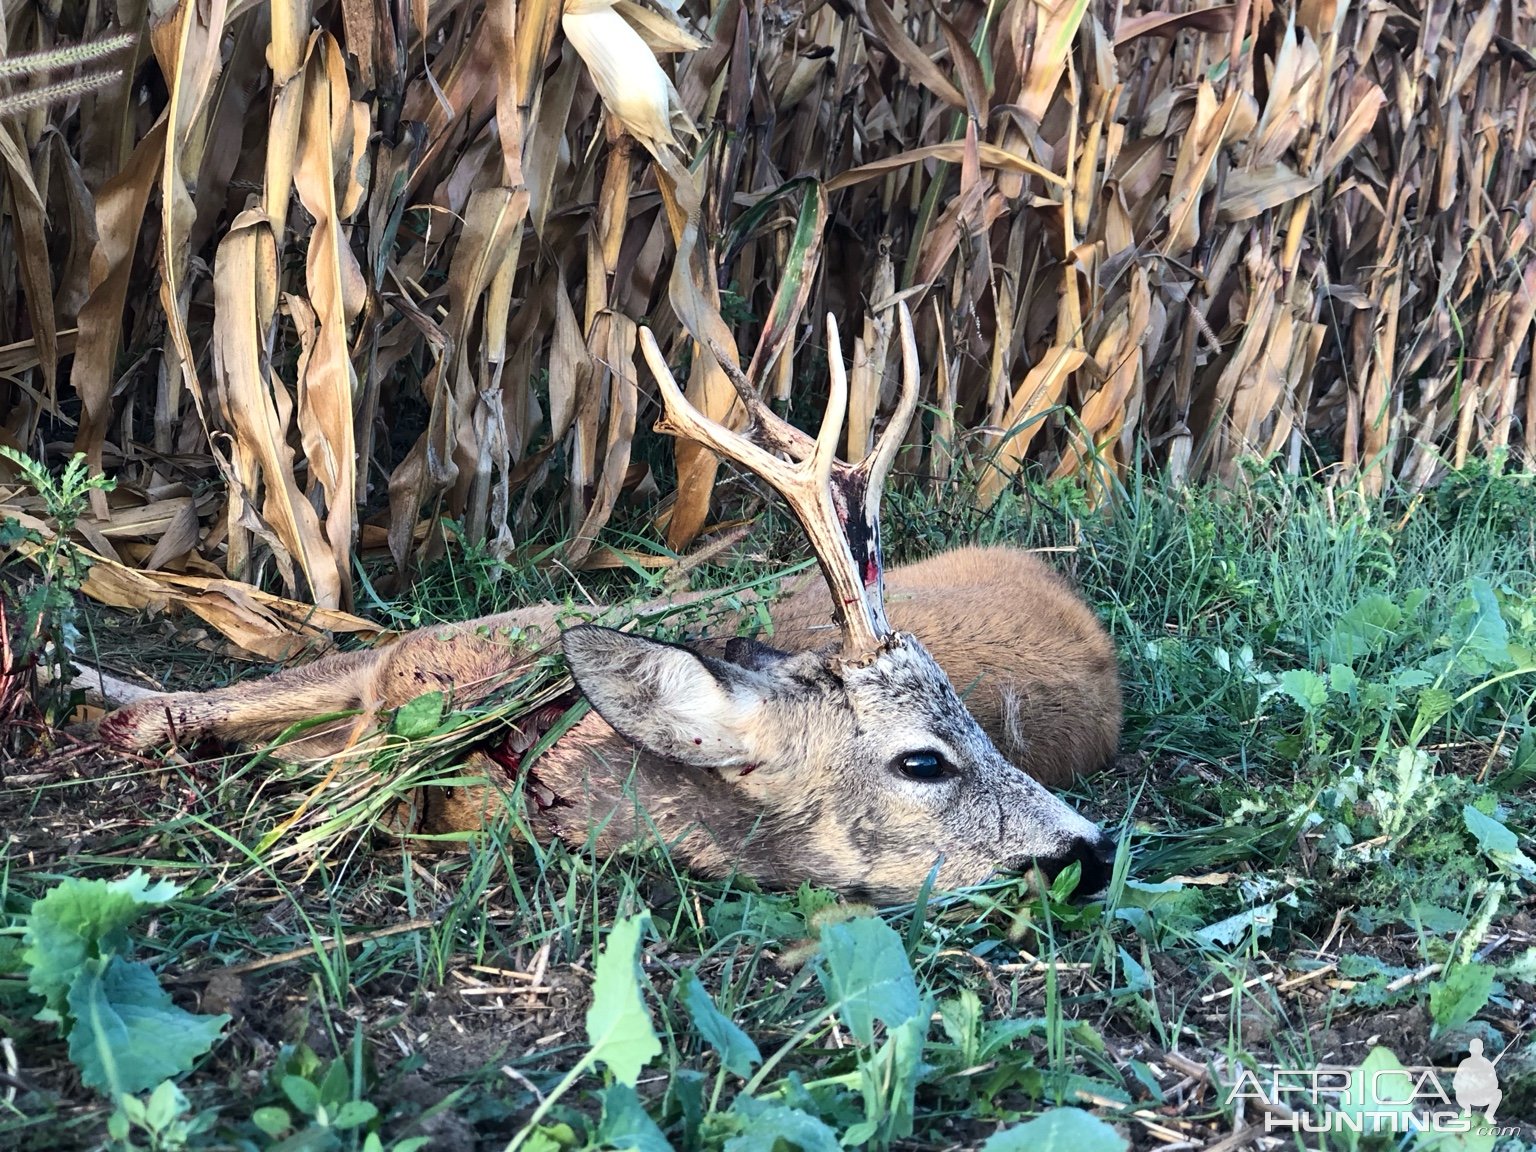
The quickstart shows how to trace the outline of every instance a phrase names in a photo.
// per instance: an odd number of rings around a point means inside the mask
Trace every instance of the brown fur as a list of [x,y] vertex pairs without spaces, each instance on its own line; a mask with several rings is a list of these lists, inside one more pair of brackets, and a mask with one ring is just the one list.
[[[1117,750],[1121,723],[1121,693],[1115,648],[1097,618],[1060,575],[1032,554],[1005,547],[962,547],[889,572],[884,601],[893,626],[915,634],[944,670],[971,713],[1007,758],[1039,782],[1056,788],[1101,767]],[[822,646],[836,639],[827,589],[818,581],[786,599],[772,611],[773,643],[792,652]]]
[[[654,830],[691,869],[715,876],[739,867],[773,884],[808,879],[892,899],[911,893],[940,856],[944,884],[976,883],[998,867],[1027,864],[1008,844],[1027,845],[1027,856],[1081,859],[1103,849],[1096,830],[1017,773],[997,775],[983,750],[958,804],[942,811],[943,830],[932,829],[932,799],[920,789],[853,762],[884,733],[900,730],[913,708],[859,681],[861,672],[833,675],[816,651],[837,646],[825,584],[813,581],[771,608],[774,648],[805,654],[792,658],[764,649],[764,676],[779,703],[729,730],[744,746],[739,756],[689,764],[690,748],[657,756],[674,728],[620,733],[595,710],[584,717],[532,766],[526,786],[529,819],[545,834],[611,851]],[[1034,780],[1055,785],[1101,765],[1115,750],[1120,726],[1120,694],[1113,647],[1092,614],[1060,577],[1031,555],[1007,548],[964,548],[888,572],[885,597],[893,627],[913,634],[946,674],[987,737]],[[100,723],[101,738],[124,747],[147,748],[178,739],[268,740],[295,723],[333,712],[363,713],[311,731],[286,749],[303,756],[329,755],[367,736],[373,715],[439,689],[461,706],[475,703],[527,671],[538,654],[560,639],[560,610],[540,606],[468,622],[418,630],[379,650],[336,655],[259,681],[212,692],[167,694],[117,710]],[[651,644],[635,674],[581,687],[619,725],[649,723],[648,691],[663,690]],[[479,828],[496,799],[493,790],[462,789],[434,798],[415,826],[433,832]],[[510,792],[516,783],[493,755],[475,753],[472,766]],[[755,654],[741,647],[716,670],[752,682]],[[864,702],[852,713],[836,702],[844,682]],[[630,657],[622,637],[595,667]],[[800,778],[818,757],[831,759],[819,777]],[[578,630],[601,646],[613,634]],[[616,608],[600,622],[619,624],[627,614]],[[681,673],[695,672],[692,656],[678,659]]]

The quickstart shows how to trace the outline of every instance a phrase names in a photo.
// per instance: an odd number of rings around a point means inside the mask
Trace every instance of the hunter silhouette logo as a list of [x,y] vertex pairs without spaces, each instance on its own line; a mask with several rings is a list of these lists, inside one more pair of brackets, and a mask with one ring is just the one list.
[[1467,1113],[1482,1109],[1486,1123],[1493,1124],[1496,1109],[1502,1098],[1494,1063],[1483,1056],[1483,1040],[1474,1037],[1469,1043],[1470,1055],[1460,1063],[1453,1077],[1453,1089],[1457,1104]]
[[1503,1095],[1498,1083],[1496,1062],[1485,1057],[1482,1039],[1469,1040],[1469,1055],[1454,1069],[1429,1066],[1403,1066],[1385,1049],[1376,1049],[1359,1067],[1271,1068],[1266,1073],[1244,1068],[1227,1095],[1227,1103],[1237,1109],[1245,1099],[1263,1105],[1265,1131],[1385,1133],[1476,1133],[1498,1136],[1515,1134],[1517,1127],[1495,1127],[1495,1115]]

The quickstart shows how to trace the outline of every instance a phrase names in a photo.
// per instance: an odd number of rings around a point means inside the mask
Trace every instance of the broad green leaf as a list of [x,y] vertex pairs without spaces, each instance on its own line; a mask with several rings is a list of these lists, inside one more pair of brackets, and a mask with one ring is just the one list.
[[1272,932],[1276,911],[1275,905],[1271,903],[1253,907],[1210,925],[1195,933],[1195,938],[1207,947],[1223,946],[1234,949],[1246,938],[1251,930],[1255,938],[1268,936]]
[[1502,822],[1471,805],[1463,807],[1464,824],[1476,840],[1481,851],[1494,863],[1529,882],[1536,882],[1536,863],[1521,850],[1518,837]]
[[[1498,794],[1508,794],[1522,788],[1536,778],[1536,727],[1528,730],[1520,738],[1508,767],[1496,775],[1489,783],[1490,790]],[[1529,663],[1531,658],[1527,655],[1523,661]]]
[[378,1115],[378,1108],[367,1100],[348,1100],[340,1105],[331,1118],[331,1126],[337,1129],[344,1130],[372,1122]]
[[1383,650],[1393,639],[1403,620],[1403,611],[1387,596],[1375,592],[1364,597],[1337,619],[1324,646],[1324,656],[1329,663],[1351,665],[1360,657]]
[[1417,925],[1438,934],[1449,936],[1462,932],[1469,922],[1466,914],[1458,910],[1450,909],[1431,903],[1421,903],[1415,900],[1410,900],[1409,907],[1411,918],[1404,916],[1393,917],[1402,922]]
[[309,1079],[295,1075],[284,1075],[281,1081],[281,1087],[284,1094],[301,1114],[312,1117],[317,1114],[321,1106],[321,1097],[318,1087]]
[[1493,987],[1495,968],[1490,964],[1472,963],[1453,966],[1431,989],[1429,1001],[1430,1013],[1438,1032],[1452,1031],[1470,1022],[1487,1004]]
[[996,1132],[981,1145],[981,1152],[1125,1152],[1130,1143],[1109,1124],[1079,1108],[1057,1108],[1033,1120]]
[[673,1147],[660,1128],[648,1114],[634,1089],[624,1083],[614,1083],[601,1092],[602,1116],[597,1132],[598,1143],[601,1147],[626,1152],[674,1152]]
[[641,974],[637,959],[641,929],[648,920],[648,914],[643,913],[621,919],[614,927],[596,962],[592,1004],[586,1015],[586,1026],[593,1057],[605,1064],[619,1082],[633,1087],[645,1065],[662,1050],[641,990]]
[[1047,1035],[1050,1025],[1044,1017],[1012,1017],[984,1022],[982,1028],[981,1045],[977,1055],[976,1063],[982,1063],[993,1058],[1023,1038]]
[[861,1065],[861,1085],[864,1089],[867,1117],[878,1122],[883,1138],[880,1143],[887,1146],[894,1140],[910,1136],[914,1130],[915,1093],[922,1064],[922,1055],[929,1027],[929,1005],[924,1005],[922,1011],[900,1024],[889,1028],[884,1042],[873,1060]]
[[146,909],[168,903],[180,889],[166,880],[151,884],[147,873],[137,870],[119,881],[66,878],[33,903],[27,921],[23,960],[29,967],[29,990],[43,998],[50,1014],[42,1018],[57,1020],[65,1005],[67,993],[86,961],[123,950],[127,944],[126,930]]
[[668,1088],[669,1095],[681,1115],[681,1142],[686,1148],[695,1149],[701,1145],[701,1132],[706,1112],[705,1092],[709,1078],[699,1071],[688,1068],[677,1068],[672,1075]]
[[333,1113],[339,1106],[351,1098],[352,1090],[349,1070],[345,1061],[338,1059],[331,1061],[318,1085],[320,1103]]
[[1328,671],[1328,685],[1331,692],[1341,696],[1352,697],[1359,687],[1360,679],[1353,669],[1347,665],[1341,664],[1331,664]]
[[1321,676],[1309,670],[1301,669],[1292,669],[1281,674],[1278,685],[1280,691],[1291,698],[1308,714],[1314,713],[1326,703],[1328,688],[1327,681]]
[[1130,991],[1137,992],[1148,990],[1151,985],[1145,967],[1130,955],[1124,947],[1118,947],[1117,952],[1126,976],[1125,988]]
[[722,1152],[779,1152],[781,1144],[807,1152],[842,1152],[842,1147],[835,1132],[820,1119],[796,1108],[776,1103],[763,1102],[744,1096],[738,1098],[732,1106],[732,1112],[749,1120],[748,1130],[725,1141]]
[[191,1069],[196,1059],[206,1053],[231,1018],[227,1016],[196,1016],[174,1005],[148,966],[114,958],[87,961],[68,992],[68,1006],[76,1021],[69,1038],[69,1054],[87,1085],[113,1095],[140,1092]]
[[1490,1126],[1476,1123],[1481,1114],[1474,1113],[1472,1132],[1421,1132],[1415,1136],[1411,1145],[1412,1152],[1492,1152],[1501,1139],[1497,1134],[1498,1125]]
[[522,1147],[522,1152],[560,1152],[581,1147],[583,1143],[569,1123],[555,1122],[541,1125],[530,1134]]
[[900,936],[879,918],[865,917],[823,926],[820,939],[825,971],[820,973],[829,999],[836,1008],[856,1040],[865,1046],[874,1042],[874,1020],[882,1020],[889,1029],[897,1027],[923,1012],[923,1004]]
[[871,1119],[867,1119],[851,1125],[844,1133],[841,1142],[845,1147],[854,1148],[861,1148],[868,1144],[878,1135],[880,1127],[878,1121]]
[[151,1129],[164,1130],[179,1116],[189,1110],[188,1101],[171,1080],[164,1080],[155,1088],[145,1108],[145,1121]]
[[691,1018],[695,1028],[719,1055],[725,1067],[739,1077],[747,1078],[761,1061],[760,1051],[750,1037],[728,1017],[721,1013],[703,986],[694,970],[690,968],[684,971],[679,981],[679,995]]
[[961,987],[958,997],[942,1000],[939,1006],[940,1022],[943,1030],[960,1054],[960,1067],[970,1067],[979,1062],[981,1027],[983,1016],[980,998],[972,989]]
[[1529,947],[1510,960],[1499,966],[1500,973],[1509,979],[1527,983],[1536,982],[1536,947]]
[[276,1106],[269,1106],[256,1109],[252,1114],[251,1121],[264,1134],[275,1139],[280,1137],[292,1127],[292,1121],[286,1109]]
[[1057,904],[1066,903],[1077,889],[1081,881],[1081,863],[1073,861],[1060,871],[1052,881],[1050,888],[1050,899]]
[[394,732],[408,739],[418,739],[432,734],[441,724],[446,698],[442,691],[432,691],[417,697],[400,706],[395,714],[392,727]]
[[1464,824],[1477,841],[1479,848],[1488,853],[1514,853],[1519,851],[1518,837],[1502,822],[1469,804],[1463,807]]
[[1498,668],[1510,664],[1508,629],[1492,585],[1485,578],[1475,577],[1469,582],[1472,610],[1466,612],[1463,622],[1468,626],[1463,643],[1464,647],[1477,655],[1489,667]]
[[1390,1050],[1379,1046],[1372,1049],[1360,1066],[1360,1075],[1351,1078],[1350,1087],[1336,1099],[1336,1109],[1350,1118],[1350,1126],[1353,1130],[1369,1133],[1393,1130],[1393,1120],[1385,1114],[1396,1113],[1400,1124],[1402,1115],[1411,1111],[1415,1079],[1411,1074],[1393,1075],[1377,1075],[1383,1072],[1403,1072],[1403,1065]]
[[1428,687],[1419,694],[1414,729],[1418,732],[1426,732],[1437,722],[1452,710],[1455,704],[1455,697],[1449,692],[1441,688]]
[[1490,671],[1508,668],[1514,664],[1509,644],[1508,629],[1492,586],[1483,578],[1473,578],[1468,583],[1470,596],[1459,604],[1448,630],[1439,640],[1446,649],[1430,662],[1443,675],[1455,673],[1461,678],[1485,675]]
[[[1416,667],[1401,667],[1392,672],[1387,679],[1387,686],[1391,691],[1377,697],[1383,703],[1396,702],[1396,691],[1425,687],[1433,683],[1436,677],[1428,668]],[[1370,692],[1375,686],[1368,684],[1368,698],[1372,698]]]
[[1149,907],[1164,899],[1188,893],[1191,889],[1181,881],[1151,882],[1128,878],[1125,885],[1125,890],[1128,896],[1140,896],[1138,906]]
[[[1405,1069],[1390,1050],[1378,1046],[1369,1053],[1347,1091],[1337,1100],[1336,1107],[1346,1118],[1335,1131],[1349,1131],[1342,1125],[1349,1124],[1366,1133],[1407,1131],[1406,1116],[1428,1103],[1423,1096],[1415,1096],[1423,1082],[1417,1073]],[[1410,1145],[1418,1152],[1491,1152],[1496,1140],[1492,1135],[1473,1133],[1420,1133]]]
[[292,1047],[285,1047],[281,1054],[280,1073],[287,1075],[293,1075],[318,1083],[323,1071],[323,1063],[317,1054],[306,1043],[300,1043]]
[[765,896],[753,895],[739,899],[723,900],[707,908],[706,915],[711,928],[716,935],[723,937],[739,932],[769,940],[788,941],[803,937],[807,934],[805,920],[794,912],[784,907],[782,898],[771,895]]

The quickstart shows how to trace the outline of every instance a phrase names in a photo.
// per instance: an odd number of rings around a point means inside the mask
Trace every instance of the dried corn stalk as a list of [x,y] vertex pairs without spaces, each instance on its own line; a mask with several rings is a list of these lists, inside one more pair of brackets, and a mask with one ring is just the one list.
[[[1532,113],[1536,0],[1398,8],[1324,0],[1124,5],[1103,0],[873,0],[857,5],[546,0],[341,7],[215,3],[83,9],[56,23],[30,5],[8,12],[4,43],[53,53],[66,23],[87,43],[128,36],[121,81],[17,108],[0,121],[0,442],[49,453],[76,446],[120,482],[83,523],[120,563],[247,579],[336,609],[349,605],[357,553],[386,549],[404,576],[448,541],[469,538],[510,553],[551,515],[573,562],[612,563],[602,537],[652,460],[653,383],[634,366],[635,324],[649,323],[711,417],[729,418],[736,349],[758,348],[744,370],[797,413],[818,405],[814,318],[832,310],[861,340],[854,367],[855,451],[890,398],[885,308],[902,297],[924,328],[926,416],[912,427],[902,469],[997,496],[1027,462],[1107,491],[1139,452],[1179,478],[1231,476],[1242,454],[1275,455],[1291,467],[1341,463],[1370,482],[1428,483],[1445,460],[1536,451],[1536,133]],[[648,515],[677,549],[709,523],[717,465],[701,448],[677,446],[675,491]]]

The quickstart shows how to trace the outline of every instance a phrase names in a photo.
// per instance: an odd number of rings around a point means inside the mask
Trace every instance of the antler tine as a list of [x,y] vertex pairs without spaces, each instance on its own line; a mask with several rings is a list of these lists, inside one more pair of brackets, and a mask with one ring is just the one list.
[[[903,365],[902,388],[896,409],[872,450],[856,465],[839,465],[836,483],[844,510],[844,532],[861,573],[864,594],[875,629],[882,636],[892,632],[884,612],[882,560],[879,517],[884,484],[917,406],[919,377],[916,343],[910,313],[904,301],[898,304]],[[841,356],[834,346],[836,373],[841,374]]]
[[843,359],[839,331],[834,315],[829,312],[826,319],[828,349],[829,393],[827,405],[811,456],[812,469],[819,487],[830,491],[833,469],[836,462],[837,443],[845,423],[849,396],[846,369]]
[[885,482],[917,407],[919,387],[919,363],[912,317],[904,299],[898,303],[902,364],[902,385],[896,409],[872,450],[855,468],[864,476],[864,518],[874,535],[874,554],[878,563],[879,553],[879,512]]
[[879,598],[878,560],[875,567],[874,596],[866,594],[866,564],[856,562],[845,511],[839,508],[838,495],[844,496],[843,509],[860,507],[864,500],[848,500],[847,482],[859,473],[836,461],[835,449],[847,408],[847,384],[835,322],[829,315],[829,362],[834,365],[827,413],[810,453],[803,452],[811,437],[791,426],[803,458],[789,462],[781,460],[752,439],[765,433],[761,414],[768,410],[754,391],[742,397],[753,420],[753,435],[733,433],[700,413],[688,400],[673,377],[649,327],[640,330],[642,352],[661,390],[666,412],[657,430],[698,440],[725,458],[738,462],[767,482],[784,498],[802,526],[831,591],[843,639],[842,660],[851,661],[870,656],[880,649],[889,633]]
[[[792,467],[746,437],[730,431],[702,414],[688,400],[672,375],[650,328],[640,327],[640,338],[643,354],[662,392],[665,414],[656,426],[657,430],[675,436],[684,436],[703,443],[722,456],[737,461],[778,489],[782,483],[792,481]],[[756,415],[751,397],[742,396],[750,417]]]
[[869,552],[869,539],[849,515],[864,503],[855,491],[860,472],[835,459],[837,443],[845,422],[848,402],[848,383],[836,318],[829,313],[826,320],[829,391],[827,408],[808,464],[815,477],[816,509],[827,544],[819,544],[805,516],[801,516],[830,589],[843,636],[843,657],[850,660],[872,655],[882,647],[891,633],[884,611],[878,551]]
[[912,318],[905,301],[900,301],[897,306],[901,340],[902,370],[902,385],[896,409],[873,449],[857,467],[867,472],[871,491],[879,496],[917,407],[919,384],[918,355]]

